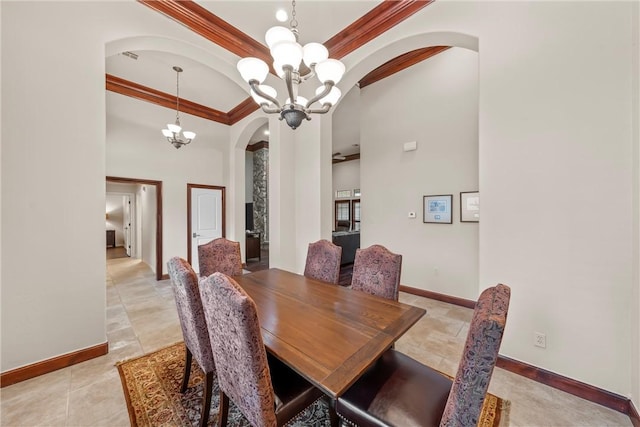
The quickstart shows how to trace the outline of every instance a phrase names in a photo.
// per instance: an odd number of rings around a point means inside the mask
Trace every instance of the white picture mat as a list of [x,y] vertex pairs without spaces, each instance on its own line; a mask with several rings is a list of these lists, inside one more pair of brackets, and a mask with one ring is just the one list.
[[437,223],[452,224],[452,195],[435,195],[433,196],[423,196],[423,223]]

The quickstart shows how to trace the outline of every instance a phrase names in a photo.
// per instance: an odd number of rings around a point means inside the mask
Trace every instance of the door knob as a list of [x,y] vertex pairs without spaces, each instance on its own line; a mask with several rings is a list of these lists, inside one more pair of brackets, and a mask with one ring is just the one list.
[[192,235],[193,238],[199,237],[202,235],[195,233],[197,232],[193,232]]

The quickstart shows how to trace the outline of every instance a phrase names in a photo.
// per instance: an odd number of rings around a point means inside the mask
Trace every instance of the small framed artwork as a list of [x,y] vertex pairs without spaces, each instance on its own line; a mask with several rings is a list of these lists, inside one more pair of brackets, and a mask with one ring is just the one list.
[[479,200],[479,191],[474,191],[470,192],[460,192],[460,222],[479,222],[480,211]]
[[433,223],[452,224],[452,194],[448,195],[441,195],[423,196],[423,223]]

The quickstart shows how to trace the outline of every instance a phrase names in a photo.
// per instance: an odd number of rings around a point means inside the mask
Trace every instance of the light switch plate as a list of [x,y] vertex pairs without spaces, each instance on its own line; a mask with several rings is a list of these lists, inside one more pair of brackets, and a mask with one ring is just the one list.
[[412,142],[407,142],[403,144],[403,149],[405,152],[417,150],[417,142],[415,141],[410,141]]

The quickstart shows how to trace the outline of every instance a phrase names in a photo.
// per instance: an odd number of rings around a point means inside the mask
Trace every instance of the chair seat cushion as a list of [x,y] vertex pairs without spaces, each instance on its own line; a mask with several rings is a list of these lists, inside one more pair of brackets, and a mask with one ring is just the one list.
[[299,413],[305,408],[310,405],[323,395],[323,393],[282,362],[272,355],[268,354],[268,360],[271,379],[275,396],[276,407],[275,409],[278,425],[282,425]]
[[336,410],[339,416],[360,426],[399,426],[406,427],[415,426],[426,427],[439,425],[453,381],[439,372],[395,350],[389,350],[344,394],[338,399]]

